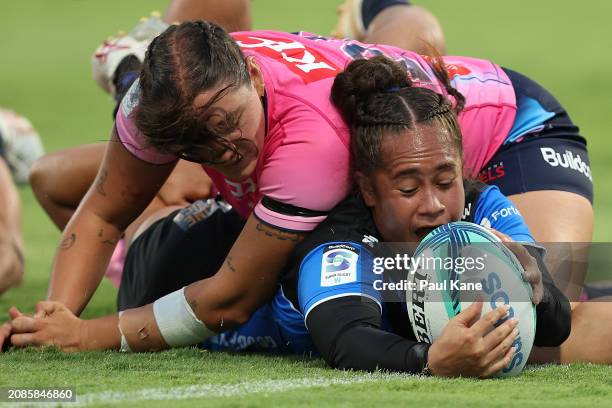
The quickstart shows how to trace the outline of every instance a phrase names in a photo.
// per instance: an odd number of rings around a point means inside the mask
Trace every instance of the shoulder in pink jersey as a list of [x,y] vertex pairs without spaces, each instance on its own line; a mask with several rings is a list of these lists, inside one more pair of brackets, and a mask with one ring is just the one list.
[[166,164],[177,160],[176,156],[158,153],[154,148],[147,146],[145,137],[137,128],[134,122],[133,115],[138,104],[140,92],[139,80],[136,79],[124,97],[117,112],[115,124],[118,138],[127,150],[139,159],[152,164]]

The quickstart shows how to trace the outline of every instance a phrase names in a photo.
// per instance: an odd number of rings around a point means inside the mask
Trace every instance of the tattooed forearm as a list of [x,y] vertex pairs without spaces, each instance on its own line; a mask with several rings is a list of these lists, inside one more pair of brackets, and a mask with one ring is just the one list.
[[70,236],[61,241],[59,248],[62,250],[67,250],[71,248],[74,244],[76,240],[76,236],[73,232]]
[[106,193],[104,187],[108,174],[107,170],[103,169],[102,169],[99,174],[96,183],[96,191],[101,195],[106,197]]
[[231,256],[228,255],[226,259],[226,264],[228,267],[232,272],[236,272],[236,269],[233,264],[233,260]]
[[105,244],[114,246],[122,237],[122,234],[117,237],[104,238],[104,230],[100,229],[98,233],[99,242]]
[[299,242],[304,238],[304,234],[282,231],[272,227],[266,225],[259,222],[256,226],[256,230],[263,233],[267,236],[276,238],[276,239],[284,241]]

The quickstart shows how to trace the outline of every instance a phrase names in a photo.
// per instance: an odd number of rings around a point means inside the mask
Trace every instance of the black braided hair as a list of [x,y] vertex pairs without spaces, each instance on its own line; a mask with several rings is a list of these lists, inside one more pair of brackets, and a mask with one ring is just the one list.
[[[366,174],[384,166],[384,158],[381,153],[381,145],[384,137],[414,129],[418,123],[430,123],[448,129],[452,144],[461,158],[463,153],[461,133],[455,111],[463,108],[465,99],[458,91],[449,92],[457,102],[455,109],[447,98],[427,88],[413,86],[406,72],[400,64],[384,56],[378,56],[368,60],[362,59],[351,62],[342,73],[337,76],[332,87],[332,100],[351,129],[351,148],[354,168]],[[445,85],[453,89],[448,81]]]

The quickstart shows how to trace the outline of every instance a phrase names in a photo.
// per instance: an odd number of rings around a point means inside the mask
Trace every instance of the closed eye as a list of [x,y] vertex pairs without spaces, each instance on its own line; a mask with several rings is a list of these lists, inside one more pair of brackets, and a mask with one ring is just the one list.
[[414,194],[419,189],[417,188],[414,188],[410,189],[399,189],[400,192],[404,195],[409,196]]
[[223,136],[228,135],[234,132],[238,129],[240,122],[244,109],[240,109],[235,112],[228,112],[225,116],[223,120],[214,126],[215,133]]
[[456,178],[451,178],[453,179],[446,180],[442,180],[438,182],[438,185],[442,187],[449,187],[454,183],[455,179]]

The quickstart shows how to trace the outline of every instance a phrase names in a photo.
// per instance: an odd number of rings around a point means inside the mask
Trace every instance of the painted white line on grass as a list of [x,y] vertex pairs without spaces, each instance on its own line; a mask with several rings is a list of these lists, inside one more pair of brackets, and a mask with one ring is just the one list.
[[172,388],[154,388],[125,392],[106,392],[86,394],[78,396],[76,404],[66,404],[70,406],[86,406],[100,403],[107,404],[119,404],[151,400],[174,400],[198,398],[231,397],[242,396],[259,393],[276,393],[299,389],[318,387],[327,387],[337,385],[348,385],[352,384],[413,378],[413,376],[402,374],[364,373],[365,374],[352,375],[341,378],[327,378],[323,377],[254,381],[244,382],[233,384],[206,384]]

